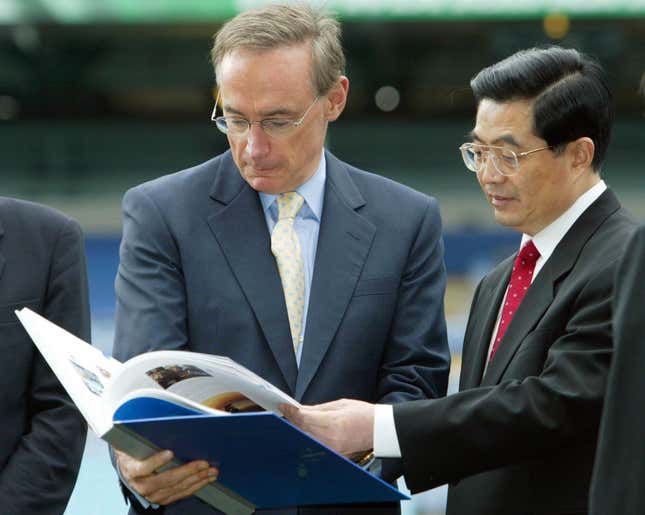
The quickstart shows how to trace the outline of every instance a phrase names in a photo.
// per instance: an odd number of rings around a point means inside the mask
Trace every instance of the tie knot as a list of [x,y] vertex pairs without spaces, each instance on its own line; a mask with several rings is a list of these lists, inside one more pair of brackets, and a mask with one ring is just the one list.
[[294,218],[304,203],[304,199],[297,192],[293,191],[292,192],[282,193],[277,196],[278,214],[278,219],[281,220],[289,218]]
[[517,259],[523,265],[529,265],[533,266],[537,260],[540,256],[540,254],[532,240],[531,240],[523,246],[518,254]]

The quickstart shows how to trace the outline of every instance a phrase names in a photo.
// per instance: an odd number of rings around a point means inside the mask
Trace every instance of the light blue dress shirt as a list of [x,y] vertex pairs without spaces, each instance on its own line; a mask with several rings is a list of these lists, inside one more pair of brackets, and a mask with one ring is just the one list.
[[[323,150],[318,167],[310,179],[295,190],[304,198],[303,206],[297,214],[294,223],[294,227],[299,239],[304,268],[305,282],[304,309],[302,328],[296,359],[299,366],[302,353],[313,273],[323,206],[326,175],[326,160]],[[278,196],[260,192],[259,196],[262,204],[269,233],[271,233],[278,219],[278,212],[276,198]]]

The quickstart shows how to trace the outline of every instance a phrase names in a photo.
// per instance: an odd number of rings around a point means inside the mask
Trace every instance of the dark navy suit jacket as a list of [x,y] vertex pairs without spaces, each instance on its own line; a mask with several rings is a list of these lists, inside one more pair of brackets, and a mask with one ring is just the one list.
[[[279,274],[270,249],[270,237],[258,194],[244,181],[228,152],[196,167],[146,183],[127,192],[123,200],[124,228],[116,286],[117,314],[114,356],[121,360],[155,349],[181,349],[229,356],[307,405],[345,397],[388,403],[445,395],[449,362],[443,306],[445,279],[440,218],[436,200],[386,179],[349,166],[328,153],[324,202],[300,367],[296,364]],[[166,513],[202,513],[199,501],[191,499],[166,508]],[[398,505],[367,508],[372,513],[398,511]]]
[[28,307],[86,341],[90,339],[90,314],[83,239],[78,223],[58,212],[37,204],[0,197],[0,353],[0,488],[0,512],[4,514],[59,515],[63,513],[75,483],[82,455],[86,432],[85,422],[15,316],[14,310]]

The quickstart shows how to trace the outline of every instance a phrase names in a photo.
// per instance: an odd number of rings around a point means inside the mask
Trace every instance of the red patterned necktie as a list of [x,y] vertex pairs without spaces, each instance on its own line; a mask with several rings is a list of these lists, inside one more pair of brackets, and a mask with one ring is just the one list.
[[502,312],[497,334],[495,338],[489,360],[492,360],[511,320],[514,315],[531,283],[536,261],[541,256],[531,239],[527,244],[524,245],[516,257],[513,268],[509,284],[508,291]]

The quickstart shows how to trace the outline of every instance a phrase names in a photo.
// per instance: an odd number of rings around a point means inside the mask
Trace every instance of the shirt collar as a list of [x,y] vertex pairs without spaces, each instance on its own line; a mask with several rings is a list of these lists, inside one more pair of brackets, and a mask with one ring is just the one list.
[[596,200],[598,199],[607,188],[605,181],[601,180],[579,197],[563,214],[550,224],[532,237],[526,234],[523,234],[520,248],[532,239],[536,247],[540,253],[540,258],[543,262],[548,259],[567,232],[588,207]]
[[[326,159],[324,149],[321,153],[320,161],[316,170],[312,176],[304,183],[298,187],[295,191],[303,197],[305,204],[309,209],[311,215],[315,217],[317,221],[320,221],[322,212],[326,174]],[[273,209],[277,195],[259,192],[260,199],[265,212]]]

